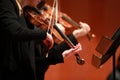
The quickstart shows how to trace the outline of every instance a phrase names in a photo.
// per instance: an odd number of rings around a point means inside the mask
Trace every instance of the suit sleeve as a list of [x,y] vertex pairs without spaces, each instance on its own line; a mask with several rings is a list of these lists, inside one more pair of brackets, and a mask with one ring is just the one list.
[[46,31],[38,29],[34,30],[35,29],[29,29],[26,24],[25,19],[23,19],[22,24],[20,23],[18,19],[18,15],[17,13],[18,11],[16,9],[17,6],[14,5],[11,1],[12,0],[0,0],[0,35],[3,37],[8,37],[20,40],[29,40],[40,39],[44,40],[46,37]]
[[[52,64],[63,63],[64,61],[62,54],[62,52],[70,48],[70,46],[65,42],[63,42],[59,44],[55,44],[55,45],[49,52],[47,60],[48,64]],[[75,46],[77,43],[78,43],[74,36],[72,35],[74,34],[70,34],[69,36],[68,34],[68,37]]]

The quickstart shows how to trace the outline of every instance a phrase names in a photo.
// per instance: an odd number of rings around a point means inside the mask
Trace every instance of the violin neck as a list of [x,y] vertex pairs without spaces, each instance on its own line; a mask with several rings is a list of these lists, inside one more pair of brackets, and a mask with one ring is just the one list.
[[62,16],[62,20],[63,19],[67,21],[73,25],[74,26],[78,28],[81,28],[79,24],[73,20],[69,18],[63,14]]
[[58,31],[61,36],[70,47],[74,47],[74,45],[64,33],[62,33],[62,31],[56,26],[58,25],[54,25],[54,28]]

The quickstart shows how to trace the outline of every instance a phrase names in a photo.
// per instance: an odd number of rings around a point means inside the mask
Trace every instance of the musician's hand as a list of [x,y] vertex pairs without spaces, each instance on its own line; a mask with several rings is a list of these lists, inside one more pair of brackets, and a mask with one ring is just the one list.
[[86,23],[80,22],[80,27],[82,27],[73,31],[73,34],[76,39],[80,37],[85,36],[90,30],[90,26]]
[[54,42],[53,38],[51,34],[47,33],[46,39],[44,40],[43,41],[43,42],[50,50],[53,46]]
[[68,50],[66,50],[62,53],[63,57],[69,57],[69,56],[78,52],[82,50],[81,44],[79,43],[75,46],[73,47],[75,48],[71,48]]

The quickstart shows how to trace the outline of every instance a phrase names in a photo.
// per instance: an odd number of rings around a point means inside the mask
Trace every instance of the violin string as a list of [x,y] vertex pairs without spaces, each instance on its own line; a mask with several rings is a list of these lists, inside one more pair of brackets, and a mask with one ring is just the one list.
[[[54,7],[56,2],[55,1],[55,0],[54,1],[52,7],[53,5],[52,10],[52,11],[50,15],[50,20],[48,25],[48,29],[47,32],[49,32],[51,26],[53,29],[52,25],[53,27],[53,21],[54,23],[53,17]],[[51,33],[52,35],[52,31],[50,31]]]
[[[47,32],[49,32],[50,28],[53,29],[53,25],[56,24],[57,24],[58,20],[58,0],[54,0],[52,7],[52,12],[51,10],[49,25],[48,23],[48,28]],[[50,31],[51,33],[52,35],[52,31]],[[54,18],[53,19],[53,17],[54,17]]]
[[16,0],[17,6],[18,4],[19,11],[19,15],[21,15],[23,13],[22,6],[20,3],[20,0]]
[[55,25],[57,23],[58,19],[58,0],[56,0],[55,12]]

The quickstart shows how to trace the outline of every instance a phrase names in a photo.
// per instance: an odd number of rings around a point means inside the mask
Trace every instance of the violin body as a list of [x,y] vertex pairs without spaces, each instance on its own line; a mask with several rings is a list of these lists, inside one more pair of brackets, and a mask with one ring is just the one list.
[[65,40],[61,37],[61,35],[56,31],[57,30],[52,27],[54,26],[50,26],[50,28],[48,28],[49,23],[50,19],[49,17],[51,16],[47,17],[49,16],[47,16],[48,14],[44,12],[44,15],[42,14],[43,12],[42,12],[39,10],[38,10],[35,8],[28,6],[27,5],[24,9],[24,15],[29,22],[35,26],[43,30],[47,31],[47,30],[53,33],[52,34],[52,35],[55,42],[59,44],[61,42]]

